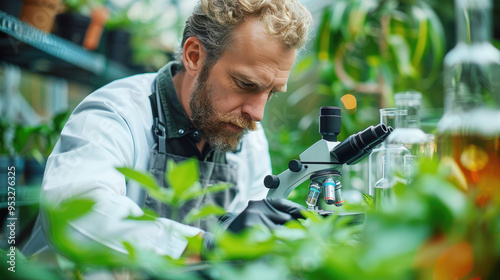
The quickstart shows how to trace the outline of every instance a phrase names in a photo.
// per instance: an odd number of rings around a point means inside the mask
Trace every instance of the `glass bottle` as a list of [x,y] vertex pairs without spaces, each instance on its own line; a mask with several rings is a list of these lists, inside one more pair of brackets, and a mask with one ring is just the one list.
[[[386,154],[386,145],[384,140],[377,149],[376,147],[370,154],[368,158],[368,194],[374,195],[374,185],[379,179],[383,178],[384,166],[383,158]],[[399,110],[395,108],[384,108],[379,110],[380,112],[380,122],[395,129],[397,128],[396,122],[397,114],[406,114],[406,110]],[[402,147],[399,147],[400,150],[395,150],[392,152],[399,152],[403,153],[407,150]]]
[[[416,168],[415,164],[417,159],[421,157],[431,157],[432,155],[427,154],[429,137],[425,132],[420,129],[420,110],[422,93],[414,91],[395,93],[396,108],[399,110],[406,110],[407,115],[396,115],[396,129],[390,134],[386,140],[387,156],[387,171],[389,178],[389,184],[392,186],[399,181],[406,184],[410,182],[414,174]],[[403,146],[407,151],[404,153],[396,153],[395,151],[402,148]]]
[[387,155],[382,155],[381,158],[381,163],[382,163],[381,167],[382,177],[375,183],[373,187],[374,195],[374,206],[377,210],[381,209],[391,203],[392,195],[392,188],[390,188],[389,182],[386,170],[387,168]]
[[491,30],[491,16],[492,6],[490,0],[456,0],[455,4],[457,44],[444,58],[445,113],[438,124],[438,135],[437,139],[438,153],[442,163],[450,166],[452,180],[464,190],[472,189],[479,192],[477,200],[481,204],[487,201],[491,195],[498,192],[500,184],[500,150],[499,146],[500,126],[500,53],[490,42]]

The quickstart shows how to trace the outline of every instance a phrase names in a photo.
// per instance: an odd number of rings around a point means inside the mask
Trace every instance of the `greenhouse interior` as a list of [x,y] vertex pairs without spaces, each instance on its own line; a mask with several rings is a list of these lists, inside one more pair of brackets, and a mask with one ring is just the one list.
[[1,0],[0,5],[0,279],[359,279],[475,280],[500,279],[500,19],[500,0]]

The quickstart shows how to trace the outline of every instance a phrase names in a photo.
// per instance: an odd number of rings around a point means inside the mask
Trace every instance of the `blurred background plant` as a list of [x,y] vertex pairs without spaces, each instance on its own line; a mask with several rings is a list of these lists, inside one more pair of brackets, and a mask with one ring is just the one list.
[[102,6],[104,6],[106,2],[105,0],[63,0],[62,2],[64,6],[65,11],[83,14],[89,16],[94,8]]
[[[424,93],[422,125],[426,132],[432,132],[440,115],[443,101],[441,74],[442,59],[446,50],[447,35],[443,27],[442,21],[453,20],[453,0],[440,1],[439,8],[434,1],[414,0],[408,1],[384,0],[380,1],[364,0],[339,0],[337,1],[325,1],[318,9],[319,19],[311,47],[300,56],[289,80],[288,94],[279,95],[268,103],[264,124],[270,144],[274,172],[278,173],[287,168],[287,163],[320,138],[318,132],[318,115],[320,106],[338,106],[342,108],[342,128],[339,141],[371,125],[379,124],[379,108],[394,107],[393,93],[400,91],[415,90]],[[363,177],[365,161],[354,166],[345,168],[343,174],[343,185],[367,193],[367,183]],[[301,187],[291,194],[291,199],[302,202],[308,188]],[[441,8],[444,13],[436,11]],[[451,9],[451,14],[445,9]]]
[[173,52],[165,49],[161,42],[162,36],[168,28],[160,23],[165,16],[164,11],[153,8],[151,0],[145,1],[133,1],[126,5],[120,7],[110,4],[111,13],[106,25],[107,35],[102,42],[105,54],[112,59],[130,66],[143,67],[143,71],[149,71],[153,72],[158,70],[170,60],[169,53]]

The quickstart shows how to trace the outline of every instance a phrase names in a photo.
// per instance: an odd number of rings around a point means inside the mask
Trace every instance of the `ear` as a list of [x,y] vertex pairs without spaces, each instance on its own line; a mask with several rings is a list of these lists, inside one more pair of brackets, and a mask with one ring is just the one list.
[[200,72],[203,64],[205,60],[205,51],[202,46],[200,41],[195,37],[189,37],[185,42],[183,49],[183,53],[182,55],[183,59],[183,63],[185,67],[187,72],[194,77]]

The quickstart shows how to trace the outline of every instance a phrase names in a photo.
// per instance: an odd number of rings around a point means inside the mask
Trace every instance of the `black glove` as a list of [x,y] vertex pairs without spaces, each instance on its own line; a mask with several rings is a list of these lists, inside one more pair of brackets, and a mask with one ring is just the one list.
[[306,209],[302,206],[289,200],[283,199],[270,198],[257,201],[250,201],[246,209],[235,217],[226,218],[226,220],[221,222],[223,225],[227,225],[227,230],[237,233],[246,228],[261,224],[271,229],[275,228],[284,224],[288,221],[292,219],[304,218],[300,211]]

